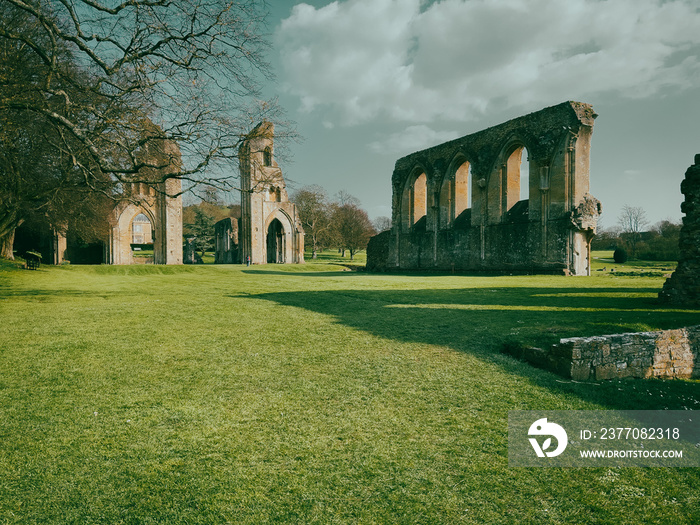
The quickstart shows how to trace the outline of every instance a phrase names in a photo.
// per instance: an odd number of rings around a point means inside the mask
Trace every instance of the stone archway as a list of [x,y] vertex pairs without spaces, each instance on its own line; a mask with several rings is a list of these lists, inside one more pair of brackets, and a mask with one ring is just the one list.
[[[594,233],[599,211],[597,201],[589,195],[590,141],[596,114],[590,105],[577,102],[565,102],[469,135],[410,154],[396,161],[392,178],[392,233],[382,253],[386,260],[378,261],[368,254],[368,264],[377,268],[419,269],[427,264],[437,269],[552,273],[587,275],[589,266],[586,244]],[[430,261],[424,256],[431,252]]]
[[241,146],[239,153],[241,180],[241,215],[239,237],[241,259],[252,264],[269,263],[304,263],[304,233],[296,206],[289,199],[282,171],[274,158],[274,127],[272,123],[264,121],[254,128]]
[[284,227],[280,221],[276,218],[270,222],[267,231],[267,263],[286,263],[286,243]]

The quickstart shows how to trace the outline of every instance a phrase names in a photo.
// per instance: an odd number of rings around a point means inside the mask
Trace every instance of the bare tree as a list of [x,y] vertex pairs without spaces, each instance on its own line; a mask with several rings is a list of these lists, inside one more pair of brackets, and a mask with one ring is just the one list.
[[327,242],[330,223],[330,215],[331,211],[326,192],[323,188],[317,185],[312,185],[301,188],[293,194],[292,201],[296,204],[305,234],[305,238],[311,240],[312,248],[312,258],[316,260],[318,251]]
[[360,201],[355,197],[345,190],[340,190],[335,196],[337,201],[339,205],[343,206],[344,205],[348,205],[360,206]]
[[625,204],[618,219],[618,224],[620,228],[621,236],[629,245],[632,255],[635,256],[637,245],[641,239],[641,234],[649,224],[644,210],[640,207],[633,207]]
[[373,221],[373,225],[376,231],[379,232],[390,230],[392,226],[392,221],[390,217],[384,216],[379,216]]
[[[1,0],[0,5],[0,134],[16,126],[41,129],[42,146],[60,166],[61,187],[77,187],[112,197],[119,194],[121,183],[141,182],[157,187],[167,178],[180,178],[188,185],[205,184],[226,189],[237,188],[237,149],[256,123],[262,120],[279,120],[280,112],[275,101],[260,101],[260,84],[271,76],[264,55],[269,45],[264,36],[265,0],[125,0],[121,2],[93,0]],[[0,242],[6,243],[22,215],[17,196],[0,195],[0,219]],[[3,176],[18,171],[11,158],[1,166]],[[290,133],[277,124],[276,141]],[[18,175],[27,178],[40,175],[40,171]],[[164,169],[178,162],[177,170]],[[175,148],[163,148],[166,143],[176,144]]]
[[366,248],[369,240],[376,232],[366,212],[353,202],[349,204],[337,204],[334,209],[331,219],[331,227],[334,233],[334,237],[340,248],[343,252],[347,249],[350,253],[351,260],[357,252]]

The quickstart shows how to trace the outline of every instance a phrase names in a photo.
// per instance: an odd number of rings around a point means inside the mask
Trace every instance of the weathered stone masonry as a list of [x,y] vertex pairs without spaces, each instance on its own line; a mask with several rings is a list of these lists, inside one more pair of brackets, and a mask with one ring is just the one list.
[[304,233],[295,203],[289,201],[286,186],[282,172],[274,158],[274,126],[271,122],[263,121],[250,132],[239,148],[239,161],[241,177],[241,218],[226,218],[215,225],[216,244],[215,263],[220,264],[250,263],[254,264],[277,263],[304,263]]
[[[422,269],[512,271],[589,275],[590,245],[601,209],[600,203],[588,194],[590,143],[595,114],[590,104],[566,102],[410,155],[397,160],[392,178],[392,231],[380,234],[368,247],[368,269]],[[529,177],[528,198],[520,201],[520,162],[525,149],[528,153]]]
[[628,377],[643,378],[700,378],[700,326],[686,328],[653,332],[627,333],[610,335],[561,339],[559,343],[546,350],[535,348],[521,349],[518,356],[537,366],[553,371],[563,376],[576,380],[602,380]]
[[[168,140],[152,141],[143,154],[148,156],[145,159],[165,167],[144,169],[138,176],[145,182],[124,183],[124,192],[123,199],[117,202],[107,217],[108,233],[103,245],[102,262],[107,264],[122,265],[134,264],[134,260],[131,246],[134,241],[134,219],[142,214],[147,217],[152,228],[153,242],[153,262],[157,264],[178,265],[183,263],[181,179],[177,176],[169,177],[181,171],[181,156],[179,148],[176,143]],[[50,254],[51,263],[58,264],[64,263],[67,244],[65,236],[54,232],[55,239]]]
[[241,262],[247,262],[249,257],[252,264],[278,263],[304,263],[304,233],[295,203],[289,201],[285,182],[280,168],[274,158],[274,124],[264,121],[251,131],[239,149],[239,159],[241,178],[241,219],[238,237]]
[[681,191],[686,198],[681,205],[681,210],[685,215],[679,238],[680,258],[678,266],[672,275],[666,282],[659,296],[661,302],[680,304],[690,306],[700,306],[700,154],[696,154],[693,166],[689,167],[681,184]]

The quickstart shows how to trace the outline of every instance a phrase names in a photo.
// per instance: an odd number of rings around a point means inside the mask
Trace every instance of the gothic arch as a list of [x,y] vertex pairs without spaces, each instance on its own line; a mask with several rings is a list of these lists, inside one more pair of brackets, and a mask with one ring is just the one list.
[[459,152],[453,156],[453,158],[444,174],[440,184],[438,196],[438,216],[439,228],[446,228],[450,226],[459,215],[467,209],[471,207],[472,183],[471,163],[463,153]]
[[423,216],[427,216],[428,210],[428,188],[429,184],[428,177],[429,170],[421,165],[416,165],[411,174],[406,181],[402,194],[401,214],[402,218],[402,229],[406,231],[410,230]]
[[[529,174],[532,161],[532,148],[528,145],[528,141],[517,135],[511,135],[500,148],[492,169],[486,181],[488,197],[487,204],[489,220],[492,224],[501,222],[515,205],[522,200],[529,200]],[[526,166],[528,175],[526,177],[521,171],[521,166]]]
[[[133,221],[139,214],[143,214],[150,220],[154,238],[163,233],[158,232],[155,210],[148,203],[144,202],[139,205],[132,203],[121,203],[114,210],[110,240],[111,264],[133,264],[133,259],[131,245],[133,237]],[[154,261],[156,248],[154,244]]]
[[285,231],[291,233],[293,230],[293,226],[294,222],[291,216],[284,210],[280,208],[276,208],[273,212],[269,214],[265,221],[264,225],[266,229],[267,229],[272,221],[276,219],[280,221],[285,227]]
[[[263,230],[265,235],[264,244],[266,248],[266,263],[288,263],[295,262],[295,246],[301,233],[295,226],[295,221],[285,210],[278,208],[269,214],[265,221]],[[269,236],[274,235],[278,238],[274,241]],[[275,253],[274,257],[270,257],[273,252]],[[274,250],[271,244],[275,245]]]

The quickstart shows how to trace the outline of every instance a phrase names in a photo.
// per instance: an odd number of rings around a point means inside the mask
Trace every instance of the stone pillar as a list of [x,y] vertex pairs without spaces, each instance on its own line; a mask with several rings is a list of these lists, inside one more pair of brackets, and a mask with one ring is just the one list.
[[696,154],[693,166],[689,167],[681,184],[681,191],[686,198],[681,205],[681,210],[685,215],[679,238],[680,257],[678,265],[671,277],[666,281],[662,290],[659,294],[659,298],[662,302],[694,306],[700,306],[700,154]]
[[195,264],[196,258],[195,238],[191,237],[184,238],[183,263],[186,264]]

